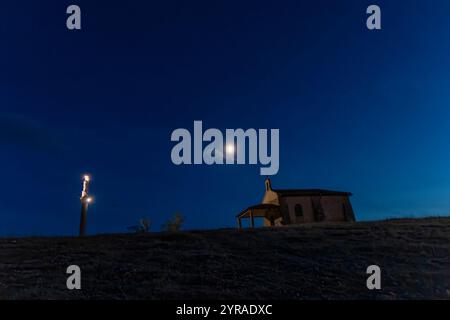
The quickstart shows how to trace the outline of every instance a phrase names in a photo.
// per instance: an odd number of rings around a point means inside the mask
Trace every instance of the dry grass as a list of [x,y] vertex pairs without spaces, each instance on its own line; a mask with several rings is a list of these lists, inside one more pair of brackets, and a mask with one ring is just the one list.
[[[229,229],[220,230],[130,235],[102,235],[83,238],[40,238],[0,239],[0,299],[213,299],[422,299],[449,299],[450,281],[450,218],[430,218],[358,223],[311,225],[238,231]],[[366,289],[366,267],[377,263],[382,269],[382,290],[375,292]],[[82,270],[82,291],[70,291],[66,289],[66,268],[71,264],[78,264]]]

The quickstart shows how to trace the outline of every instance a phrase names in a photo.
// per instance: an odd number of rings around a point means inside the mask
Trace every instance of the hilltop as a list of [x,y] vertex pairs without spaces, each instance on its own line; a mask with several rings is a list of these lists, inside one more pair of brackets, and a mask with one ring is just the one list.
[[[450,218],[428,218],[335,224],[322,224],[240,230],[228,229],[171,233],[125,234],[101,235],[82,238],[68,237],[36,238],[0,238],[0,299],[249,299],[450,299]],[[380,265],[382,272],[382,291],[369,291],[366,287],[366,267],[373,264]],[[70,291],[66,289],[66,268],[72,264],[80,265],[82,272],[82,290]]]

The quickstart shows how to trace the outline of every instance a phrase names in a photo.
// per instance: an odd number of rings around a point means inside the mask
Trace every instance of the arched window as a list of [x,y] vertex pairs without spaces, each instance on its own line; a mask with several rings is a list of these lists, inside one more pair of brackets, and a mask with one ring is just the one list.
[[301,204],[296,204],[295,207],[295,216],[301,218],[299,217],[303,217],[303,208]]

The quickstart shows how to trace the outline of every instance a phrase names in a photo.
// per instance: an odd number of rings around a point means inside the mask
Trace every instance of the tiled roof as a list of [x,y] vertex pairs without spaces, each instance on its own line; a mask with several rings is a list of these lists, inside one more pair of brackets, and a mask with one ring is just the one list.
[[323,189],[274,189],[271,191],[273,191],[277,193],[281,196],[325,196],[329,195],[334,196],[350,196],[353,194],[349,192],[336,191]]

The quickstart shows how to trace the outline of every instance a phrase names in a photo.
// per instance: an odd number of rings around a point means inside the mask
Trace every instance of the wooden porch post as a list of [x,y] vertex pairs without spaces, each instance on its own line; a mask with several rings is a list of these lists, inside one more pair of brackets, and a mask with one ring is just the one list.
[[250,210],[251,225],[251,228],[254,228],[254,221],[253,210]]
[[242,228],[241,219],[239,216],[237,219],[238,229],[240,230]]

